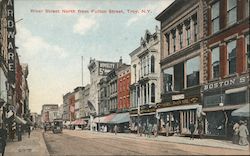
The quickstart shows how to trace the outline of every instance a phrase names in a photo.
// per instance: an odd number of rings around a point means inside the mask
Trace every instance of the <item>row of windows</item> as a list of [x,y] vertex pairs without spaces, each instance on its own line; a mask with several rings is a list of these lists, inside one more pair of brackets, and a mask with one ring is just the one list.
[[[237,47],[237,43],[235,39],[230,41],[226,43],[227,49],[226,47],[227,51],[227,72],[225,72],[229,75],[236,73],[236,67],[237,61],[236,63],[237,57],[236,51]],[[220,77],[220,59],[221,61],[220,54],[220,47],[218,46],[211,49],[211,79],[215,79]],[[249,35],[248,33],[245,37],[245,46],[246,64],[246,69],[249,68],[250,68],[250,48],[249,39]]]
[[181,49],[185,47],[185,46],[189,46],[192,42],[196,42],[198,39],[198,30],[197,15],[195,14],[189,19],[178,25],[177,27],[170,31],[165,34],[167,53],[168,55]]
[[[143,57],[141,60],[141,76],[145,76],[149,74],[150,73],[154,73],[155,71],[155,57],[153,56],[152,55],[149,59],[149,56],[145,56],[147,57]],[[135,69],[135,75],[136,73],[136,67]]]
[[[211,5],[211,22],[212,34],[217,32],[221,29],[220,20],[224,17],[219,16],[223,14],[221,9],[220,8],[221,2],[223,1],[217,1],[217,2]],[[226,25],[229,26],[237,22],[237,7],[239,10],[237,2],[240,2],[236,0],[227,0],[226,3],[227,3],[226,8]],[[249,0],[244,0],[245,4],[244,5],[245,9],[244,10],[245,15],[243,16],[248,17],[249,15]]]
[[140,103],[144,104],[155,103],[156,90],[155,92],[156,87],[154,83],[151,84],[151,85],[148,83],[140,87],[137,87],[137,89],[134,89],[132,92],[133,95],[132,96],[133,99],[131,99],[134,107],[138,106],[138,102],[138,99],[142,100],[140,101],[142,102],[139,102]]
[[195,57],[191,59],[190,59],[185,62],[180,63],[172,67],[163,70],[163,77],[164,91],[165,93],[175,91],[180,91],[184,88],[192,87],[193,86],[199,85],[200,79],[200,59],[199,57]]

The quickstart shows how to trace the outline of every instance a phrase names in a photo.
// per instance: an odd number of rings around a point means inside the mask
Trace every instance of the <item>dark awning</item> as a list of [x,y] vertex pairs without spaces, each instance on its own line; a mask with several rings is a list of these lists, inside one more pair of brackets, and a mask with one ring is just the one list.
[[247,104],[242,107],[238,109],[233,111],[231,114],[233,116],[248,117],[250,117],[249,108],[250,110],[250,104]]
[[116,114],[113,118],[109,123],[117,124],[129,122],[130,121],[130,117],[129,112],[125,112],[127,113],[122,113]]

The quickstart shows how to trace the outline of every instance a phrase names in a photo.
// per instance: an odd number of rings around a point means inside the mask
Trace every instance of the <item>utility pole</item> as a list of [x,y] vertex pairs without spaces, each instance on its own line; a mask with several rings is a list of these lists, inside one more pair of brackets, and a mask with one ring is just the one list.
[[81,56],[81,67],[82,79],[82,87],[83,85],[83,56]]

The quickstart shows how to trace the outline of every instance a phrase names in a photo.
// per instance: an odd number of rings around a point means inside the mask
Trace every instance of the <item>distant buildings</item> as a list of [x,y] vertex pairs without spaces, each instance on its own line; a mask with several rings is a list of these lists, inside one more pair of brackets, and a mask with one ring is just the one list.
[[44,104],[42,107],[41,114],[42,118],[42,122],[44,123],[48,123],[53,122],[54,119],[57,119],[58,115],[58,104]]

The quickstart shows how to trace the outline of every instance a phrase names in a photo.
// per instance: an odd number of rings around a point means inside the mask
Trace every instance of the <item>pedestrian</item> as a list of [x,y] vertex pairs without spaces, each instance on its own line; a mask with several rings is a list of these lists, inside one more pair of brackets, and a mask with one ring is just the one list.
[[245,121],[240,121],[239,132],[239,145],[240,145],[244,146],[249,144],[248,140],[247,139],[247,138],[249,134],[249,132],[244,122]]
[[237,121],[233,126],[233,139],[232,140],[233,144],[239,144],[239,125]]
[[165,130],[166,136],[169,136],[169,122],[167,122],[165,126]]
[[190,134],[190,139],[194,139],[194,136],[195,126],[192,120],[189,127],[190,131],[191,135]]
[[150,139],[152,132],[153,127],[152,129],[152,124],[149,124],[148,127],[148,136]]
[[114,128],[115,136],[117,133],[117,125],[115,125]]
[[199,139],[202,139],[202,133],[203,129],[202,125],[202,121],[200,121],[199,120],[198,125],[197,129],[198,128]]
[[31,128],[29,125],[27,128],[28,134],[28,138],[30,138]]
[[154,124],[153,130],[155,138],[156,137],[158,136],[158,131],[157,124]]
[[46,132],[46,125],[44,125],[44,132]]
[[5,156],[4,155],[6,144],[7,136],[7,132],[6,128],[4,128],[1,124],[0,133],[0,153],[3,155],[1,156]]

